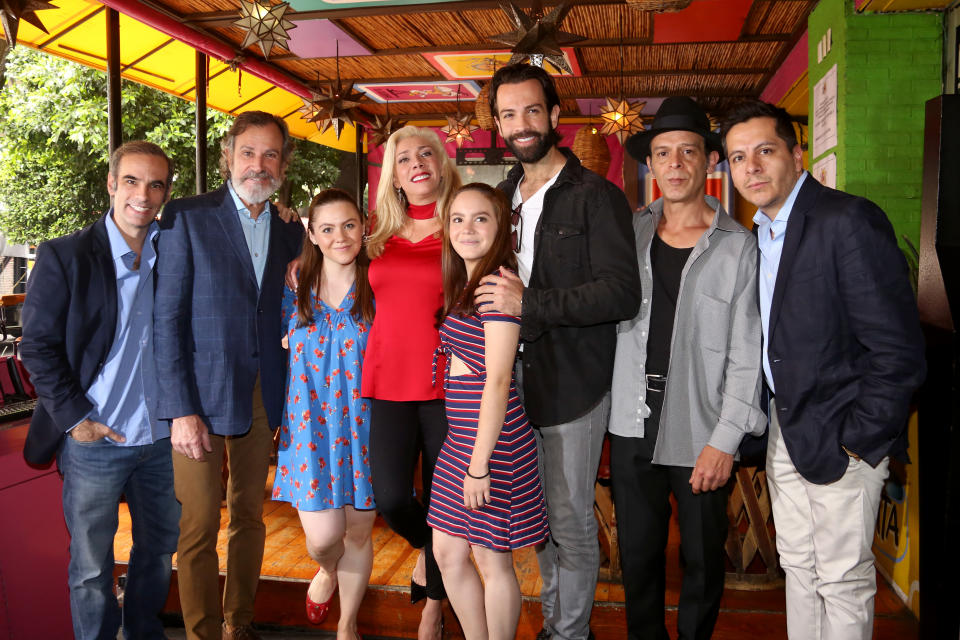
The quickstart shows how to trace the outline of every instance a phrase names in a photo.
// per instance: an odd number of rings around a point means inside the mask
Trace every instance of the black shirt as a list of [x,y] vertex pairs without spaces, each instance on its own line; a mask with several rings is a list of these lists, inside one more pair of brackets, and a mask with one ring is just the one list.
[[647,374],[667,375],[670,357],[671,340],[682,273],[693,248],[675,248],[662,241],[658,234],[654,234],[650,249],[653,287],[645,369]]

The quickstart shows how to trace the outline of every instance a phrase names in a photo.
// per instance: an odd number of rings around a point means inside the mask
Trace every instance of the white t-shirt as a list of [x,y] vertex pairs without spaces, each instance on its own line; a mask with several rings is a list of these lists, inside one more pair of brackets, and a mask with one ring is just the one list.
[[526,288],[529,284],[534,256],[534,250],[535,234],[542,212],[544,196],[547,191],[555,182],[560,172],[559,169],[556,174],[545,183],[541,188],[525,201],[522,198],[520,186],[523,181],[523,177],[514,192],[512,206],[515,211],[521,205],[521,223],[519,227],[511,230],[520,232],[520,247],[517,253],[518,274]]

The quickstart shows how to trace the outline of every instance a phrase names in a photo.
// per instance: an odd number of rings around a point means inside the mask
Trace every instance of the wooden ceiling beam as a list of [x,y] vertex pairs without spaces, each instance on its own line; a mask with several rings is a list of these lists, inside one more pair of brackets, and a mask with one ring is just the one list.
[[[287,13],[285,17],[293,21],[312,19],[338,19],[369,16],[396,15],[415,13],[450,12],[452,7],[456,12],[487,9],[500,10],[501,0],[461,0],[463,1],[405,5],[361,7],[326,10],[317,10]],[[212,11],[185,14],[179,18],[186,24],[203,24],[204,26],[221,27],[229,26],[239,19],[239,11]],[[577,5],[625,5],[625,0],[578,0]],[[536,0],[513,0],[519,7],[528,9],[534,7]]]
[[[680,69],[662,70],[646,69],[623,72],[623,79],[663,76],[713,76],[736,75],[764,75],[767,71],[766,67],[751,67],[749,68],[712,69]],[[367,84],[405,82],[452,82],[449,80],[432,76],[353,78],[344,77],[342,81]],[[568,78],[599,79],[607,79],[616,80],[620,78],[619,71],[597,71],[584,73],[579,76],[564,76]],[[314,86],[316,81],[304,81],[310,86]]]
[[[494,43],[483,42],[467,44],[456,44],[371,50],[371,55],[379,56],[400,55],[412,55],[424,53],[434,53],[483,50],[507,51],[507,49],[498,46]],[[649,38],[638,38],[624,39],[623,46],[666,47],[687,44],[709,46],[756,42],[791,42],[794,34],[771,34],[767,35],[747,36],[735,41],[712,41],[689,43],[653,43]],[[574,49],[589,47],[616,47],[622,43],[617,39],[588,39],[571,45]],[[325,59],[323,58],[303,58],[291,53],[271,55],[270,61]],[[366,47],[366,43],[360,43]]]

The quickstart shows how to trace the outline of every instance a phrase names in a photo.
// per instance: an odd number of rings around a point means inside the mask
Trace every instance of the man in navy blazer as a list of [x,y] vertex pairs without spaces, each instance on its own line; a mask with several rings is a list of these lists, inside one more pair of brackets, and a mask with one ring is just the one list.
[[771,394],[767,472],[781,564],[786,574],[787,626],[790,639],[870,639],[876,586],[872,542],[881,489],[888,472],[889,457],[905,454],[908,409],[912,394],[924,378],[923,339],[906,265],[885,212],[868,200],[822,186],[802,168],[802,154],[787,112],[760,101],[749,101],[731,110],[722,132],[734,184],[743,197],[758,207],[759,281],[765,379]]
[[[178,584],[187,638],[203,640],[258,637],[251,626],[265,538],[262,509],[273,431],[280,424],[287,362],[280,343],[280,310],[285,266],[301,252],[303,228],[299,221],[284,222],[267,200],[280,187],[293,145],[283,119],[261,111],[240,114],[223,140],[220,167],[227,183],[211,193],[169,202],[161,219],[155,317],[156,359],[161,385],[159,415],[172,420],[171,433],[176,494],[182,505],[178,551]],[[226,497],[229,520],[222,626],[218,582],[217,536],[220,518],[222,463],[226,451],[229,478]]]
[[[55,454],[63,477],[63,514],[71,537],[68,579],[74,635],[79,640],[116,638],[121,622],[125,639],[164,637],[159,615],[169,592],[172,554],[176,547],[180,509],[174,494],[168,423],[158,419],[155,408],[158,383],[153,360],[152,325],[157,226],[155,217],[169,194],[172,166],[163,151],[152,143],[136,141],[124,144],[111,155],[107,185],[112,208],[91,226],[39,245],[24,306],[22,356],[39,396],[23,451],[27,461],[46,465]],[[113,589],[113,546],[121,494],[126,497],[132,523],[133,542],[122,612]]]

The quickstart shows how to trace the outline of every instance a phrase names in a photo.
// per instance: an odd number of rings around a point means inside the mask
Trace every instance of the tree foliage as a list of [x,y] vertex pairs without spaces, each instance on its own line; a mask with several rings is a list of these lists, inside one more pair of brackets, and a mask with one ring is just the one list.
[[[0,94],[0,230],[12,242],[38,242],[74,231],[94,220],[110,206],[107,192],[108,150],[106,79],[105,73],[20,46],[10,52],[7,62],[6,83]],[[194,104],[145,86],[124,80],[122,90],[123,140],[145,139],[160,145],[172,159],[175,169],[172,197],[192,195],[195,190]],[[311,143],[298,140],[297,151],[286,175],[291,184],[282,192],[289,195],[289,204],[296,207],[306,204],[316,191],[334,183],[339,175],[337,151]],[[221,183],[218,167],[220,154],[219,141],[232,122],[232,117],[208,109],[208,184],[213,188]]]

